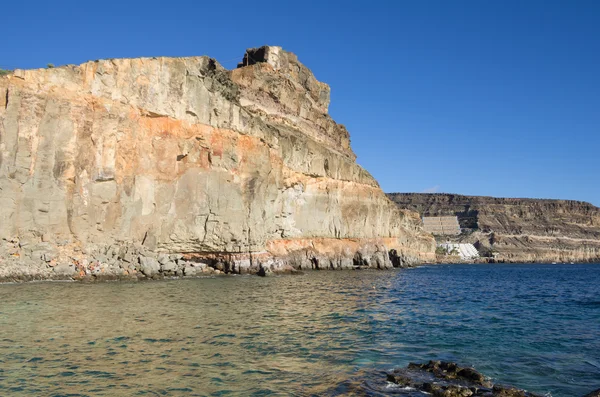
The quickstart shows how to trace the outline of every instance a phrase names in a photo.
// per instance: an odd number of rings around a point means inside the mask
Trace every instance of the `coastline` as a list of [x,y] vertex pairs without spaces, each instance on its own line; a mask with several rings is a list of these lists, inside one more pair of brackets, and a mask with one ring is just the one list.
[[285,271],[276,271],[270,272],[266,275],[261,275],[257,273],[230,273],[222,272],[212,268],[202,273],[191,275],[172,275],[158,274],[151,276],[147,276],[140,272],[134,275],[96,274],[90,274],[82,276],[76,275],[73,276],[51,273],[19,275],[4,277],[0,277],[0,285],[5,284],[40,283],[50,282],[65,283],[91,283],[114,282],[139,282],[169,280],[204,279],[218,277],[249,276],[250,277],[255,276],[266,277],[264,276],[302,275],[306,272],[314,272],[325,271],[329,272],[360,271],[368,270],[377,271],[392,271],[400,269],[412,269],[418,267],[428,265],[424,263],[420,265],[403,267],[404,268],[392,268],[380,269],[369,267],[361,267],[338,269],[310,269],[300,270],[292,269]]
[[369,266],[355,266],[335,268],[302,268],[298,269],[288,265],[278,270],[261,270],[253,272],[236,272],[220,270],[218,268],[198,263],[195,271],[188,269],[187,274],[183,272],[159,272],[149,275],[144,274],[141,270],[125,271],[123,267],[103,268],[97,272],[67,273],[56,272],[52,267],[38,268],[38,273],[33,273],[31,267],[19,273],[6,274],[6,269],[0,266],[0,271],[5,270],[0,276],[0,285],[7,284],[38,283],[54,282],[59,283],[92,283],[115,282],[120,283],[171,280],[208,279],[207,278],[234,276],[257,276],[262,277],[292,275],[302,275],[307,272],[356,271],[368,270],[377,271],[391,271],[403,269],[414,269],[425,266],[460,265],[558,265],[600,265],[600,260],[584,262],[516,262],[456,261],[446,261],[424,262],[409,264],[399,267],[385,267],[381,268]]
[[451,255],[435,254],[435,261],[429,263],[438,264],[577,264],[600,263],[600,257],[595,257],[591,256],[587,257],[580,257],[558,256],[554,257],[544,256],[543,257],[531,255],[525,250],[522,255],[515,255],[510,257],[498,255],[494,257],[482,256],[477,257],[477,258],[465,259],[457,255]]
[[437,261],[426,264],[528,264],[551,265],[581,264],[595,264],[600,263],[600,258],[596,258],[585,260],[568,260],[544,261],[522,260],[504,259],[480,258],[473,260],[466,260],[451,258],[447,260],[437,259],[435,260]]
[[425,253],[387,248],[395,242],[382,239],[377,240],[359,239],[330,241],[326,239],[316,239],[276,241],[268,244],[269,251],[239,253],[221,252],[170,253],[139,244],[83,245],[76,243],[49,242],[47,238],[29,240],[9,239],[0,240],[0,283],[39,281],[79,281],[83,282],[106,281],[134,281],[155,279],[208,277],[233,274],[268,276],[274,274],[295,274],[308,270],[337,270],[405,268],[417,266],[433,259]]

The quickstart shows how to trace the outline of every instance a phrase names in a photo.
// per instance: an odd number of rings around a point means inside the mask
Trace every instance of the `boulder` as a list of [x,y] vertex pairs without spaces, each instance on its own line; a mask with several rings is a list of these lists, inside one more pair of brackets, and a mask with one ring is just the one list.
[[171,259],[169,255],[164,253],[159,253],[157,258],[158,262],[162,265],[167,263],[171,261]]
[[143,256],[139,256],[139,269],[145,276],[150,277],[154,276],[160,272],[160,266],[159,262],[155,258]]
[[196,276],[200,274],[202,274],[202,269],[197,267],[187,266],[183,269],[183,274],[186,276]]
[[65,276],[71,277],[77,274],[77,270],[74,264],[62,263],[54,267],[53,271],[56,275]]
[[164,273],[171,273],[175,272],[178,268],[176,263],[172,261],[169,260],[169,261],[160,262],[160,271]]

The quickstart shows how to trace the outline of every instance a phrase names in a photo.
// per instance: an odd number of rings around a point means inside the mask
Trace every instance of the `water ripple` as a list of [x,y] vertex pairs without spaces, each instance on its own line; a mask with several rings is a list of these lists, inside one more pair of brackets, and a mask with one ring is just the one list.
[[330,395],[394,395],[404,392],[386,382],[382,371],[414,361],[446,359],[474,366],[496,380],[557,397],[582,395],[600,386],[600,265],[459,265],[455,266],[430,266],[406,271],[316,272],[301,276],[213,278],[140,283],[0,285],[0,395],[113,396]]

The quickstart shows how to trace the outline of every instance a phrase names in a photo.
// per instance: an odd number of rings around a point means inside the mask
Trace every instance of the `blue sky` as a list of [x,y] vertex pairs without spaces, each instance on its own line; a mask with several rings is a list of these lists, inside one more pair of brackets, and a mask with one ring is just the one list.
[[0,68],[32,68],[114,57],[211,55],[231,69],[249,46],[279,45],[295,53],[318,77],[332,87],[330,112],[337,122],[347,125],[359,163],[372,173],[387,192],[410,192],[433,191],[481,195],[576,199],[600,203],[600,1],[428,1],[236,1],[94,1],[10,1],[2,5],[3,39],[0,43]]

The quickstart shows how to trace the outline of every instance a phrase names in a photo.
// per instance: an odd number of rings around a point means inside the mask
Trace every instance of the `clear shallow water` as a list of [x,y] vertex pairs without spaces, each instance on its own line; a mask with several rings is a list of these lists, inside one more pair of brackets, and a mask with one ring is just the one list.
[[264,278],[246,276],[136,283],[47,283],[0,286],[0,396],[77,396],[332,395],[347,394],[380,395],[395,392],[387,387],[382,371],[414,361],[445,359],[471,365],[498,381],[554,396],[580,396],[600,387],[600,265],[443,265],[396,271],[311,272],[304,275]]

